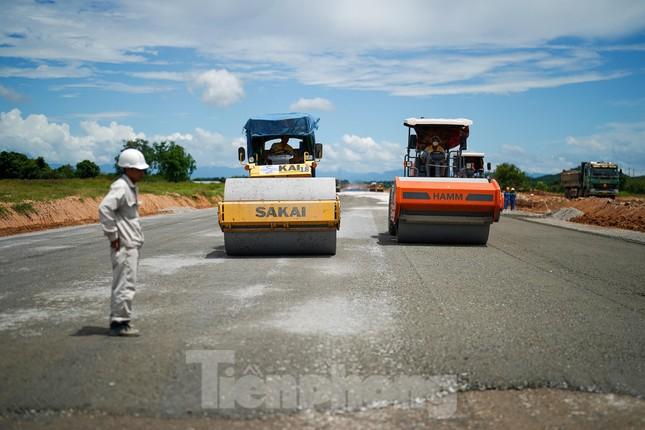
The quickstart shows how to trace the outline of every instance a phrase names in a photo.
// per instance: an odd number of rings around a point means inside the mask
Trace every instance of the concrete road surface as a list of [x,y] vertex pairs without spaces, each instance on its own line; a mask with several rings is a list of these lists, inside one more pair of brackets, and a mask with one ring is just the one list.
[[[400,245],[386,233],[387,193],[344,193],[336,257],[227,258],[214,209],[144,218],[145,243],[140,264],[140,284],[135,301],[136,324],[143,336],[129,339],[106,337],[111,273],[108,244],[96,224],[0,239],[0,412],[5,424],[69,410],[113,416],[247,418],[289,416],[298,408],[332,411],[343,403],[327,401],[328,382],[340,371],[354,380],[368,407],[382,406],[392,401],[414,407],[410,391],[379,393],[369,381],[423,381],[439,393],[434,399],[448,416],[464,416],[448,401],[455,389],[508,388],[561,388],[645,397],[645,245],[506,218],[493,226],[488,246]],[[281,407],[270,409],[265,389],[276,377],[285,383]],[[639,402],[623,419],[642,426],[645,409]],[[309,380],[309,391],[296,391],[291,380]],[[604,400],[598,404],[605,415],[614,403]],[[225,395],[229,383],[236,389]]]

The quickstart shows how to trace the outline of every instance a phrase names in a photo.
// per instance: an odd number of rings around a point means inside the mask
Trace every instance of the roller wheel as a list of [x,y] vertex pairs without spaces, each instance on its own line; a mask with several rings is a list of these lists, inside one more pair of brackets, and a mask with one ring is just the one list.
[[392,201],[394,194],[394,188],[393,186],[390,190],[389,200],[388,211],[388,233],[393,236],[397,234],[397,230],[396,226],[392,220]]

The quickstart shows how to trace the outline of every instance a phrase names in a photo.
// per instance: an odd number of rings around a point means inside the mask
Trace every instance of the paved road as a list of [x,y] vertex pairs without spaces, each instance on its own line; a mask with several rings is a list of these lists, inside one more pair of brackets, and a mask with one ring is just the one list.
[[235,415],[256,414],[254,409],[202,410],[202,368],[192,351],[234,351],[236,380],[243,376],[330,374],[330,365],[343,366],[346,373],[364,378],[374,375],[456,375],[462,387],[564,387],[645,396],[645,246],[508,218],[493,226],[488,247],[398,245],[386,232],[387,197],[380,193],[346,193],[342,196],[343,214],[336,257],[281,258],[226,258],[214,211],[206,210],[143,219],[146,240],[140,270],[141,287],[135,300],[136,322],[143,337],[130,339],[106,337],[110,274],[108,245],[95,225],[0,239],[0,411],[80,409],[104,411],[108,413],[181,416],[192,413]]

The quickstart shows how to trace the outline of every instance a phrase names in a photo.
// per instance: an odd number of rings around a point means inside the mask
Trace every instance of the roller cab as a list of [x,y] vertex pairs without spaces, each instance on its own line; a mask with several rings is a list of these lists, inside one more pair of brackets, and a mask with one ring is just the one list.
[[336,254],[336,233],[340,225],[340,203],[336,193],[336,178],[315,178],[315,169],[322,156],[322,144],[316,143],[314,133],[318,120],[306,114],[274,114],[248,120],[245,126],[247,137],[247,148],[239,148],[238,157],[248,174],[248,178],[231,178],[226,180],[223,201],[218,204],[218,223],[224,234],[226,254],[233,255]]
[[409,128],[407,154],[404,161],[404,175],[395,179],[390,195],[388,218],[389,233],[397,236],[399,242],[472,244],[487,244],[490,225],[499,220],[503,203],[499,186],[494,179],[490,179],[484,168],[483,153],[466,152],[470,121],[466,119],[442,119],[410,118],[403,123]]

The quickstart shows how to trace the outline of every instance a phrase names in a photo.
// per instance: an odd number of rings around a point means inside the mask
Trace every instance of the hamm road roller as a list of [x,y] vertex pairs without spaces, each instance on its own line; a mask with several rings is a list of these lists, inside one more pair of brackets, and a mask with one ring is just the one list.
[[[404,175],[396,178],[390,193],[388,220],[389,233],[397,236],[399,242],[458,244],[487,244],[491,224],[498,221],[503,205],[499,184],[484,170],[484,153],[467,152],[467,141],[472,121],[467,119],[435,119],[421,118],[407,118],[403,123],[408,129],[408,139],[407,152],[404,159]],[[490,162],[487,168],[490,172]]]
[[314,132],[317,128],[319,119],[307,114],[290,113],[286,114],[272,114],[250,118],[245,125],[247,145],[238,149],[238,159],[248,173],[248,177],[226,179],[223,200],[218,205],[218,222],[224,234],[225,249],[228,255],[292,255],[307,254],[332,255],[336,253],[336,234],[340,224],[340,203],[337,195],[335,178],[316,177],[316,169],[323,155],[323,145],[316,142]]

